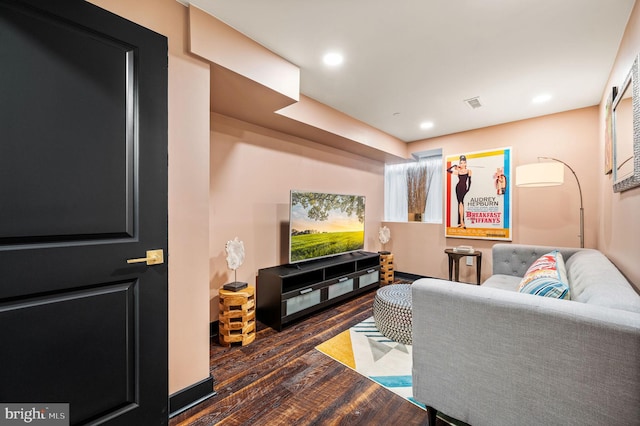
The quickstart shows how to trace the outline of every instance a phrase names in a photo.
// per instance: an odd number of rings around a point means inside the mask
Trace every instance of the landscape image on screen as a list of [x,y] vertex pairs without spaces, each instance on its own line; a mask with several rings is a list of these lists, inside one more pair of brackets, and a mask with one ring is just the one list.
[[298,262],[360,250],[364,249],[364,220],[365,196],[295,191],[291,191],[290,218],[290,263]]

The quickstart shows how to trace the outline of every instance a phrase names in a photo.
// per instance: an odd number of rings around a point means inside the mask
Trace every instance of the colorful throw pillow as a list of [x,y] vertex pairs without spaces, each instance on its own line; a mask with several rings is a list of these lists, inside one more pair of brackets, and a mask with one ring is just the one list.
[[570,293],[564,261],[562,255],[559,251],[553,251],[542,256],[531,265],[525,274],[518,288],[519,292],[548,297],[563,299],[570,299]]

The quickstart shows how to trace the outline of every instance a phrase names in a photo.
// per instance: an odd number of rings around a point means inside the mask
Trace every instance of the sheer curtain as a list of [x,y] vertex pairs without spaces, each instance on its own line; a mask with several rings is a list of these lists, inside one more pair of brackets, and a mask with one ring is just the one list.
[[422,221],[432,223],[442,223],[443,219],[443,185],[442,178],[443,174],[442,157],[440,156],[423,158],[421,161],[426,163],[428,172],[426,206]]
[[408,222],[408,208],[407,171],[411,168],[419,166],[427,166],[427,189],[426,205],[422,221],[430,223],[442,223],[443,194],[442,181],[442,156],[434,156],[422,158],[417,162],[385,165],[385,196],[384,213],[385,221]]
[[410,163],[403,163],[401,164],[395,164],[385,165],[385,191],[384,198],[385,202],[384,209],[384,216],[386,221],[393,221],[400,222],[407,221],[408,215],[408,207],[407,198],[408,194],[407,185],[407,170]]

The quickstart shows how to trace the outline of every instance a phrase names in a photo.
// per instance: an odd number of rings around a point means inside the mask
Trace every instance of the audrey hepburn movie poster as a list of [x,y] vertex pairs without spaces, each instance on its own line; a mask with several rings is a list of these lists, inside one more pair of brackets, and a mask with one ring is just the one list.
[[512,241],[511,187],[513,183],[511,169],[511,147],[485,151],[471,152],[448,155],[445,158],[445,188],[446,198],[445,237],[451,237]]

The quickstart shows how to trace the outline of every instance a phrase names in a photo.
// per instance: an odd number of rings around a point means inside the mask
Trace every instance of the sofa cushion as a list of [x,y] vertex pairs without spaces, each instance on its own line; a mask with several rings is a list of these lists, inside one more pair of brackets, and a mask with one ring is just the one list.
[[569,299],[570,291],[564,261],[562,255],[559,251],[553,251],[543,255],[534,262],[528,269],[521,281],[518,289],[521,293],[525,293],[547,297],[551,297],[561,299]]
[[522,278],[518,276],[509,275],[501,274],[495,274],[486,279],[482,284],[483,287],[495,288],[504,290],[513,291],[517,291]]
[[640,313],[640,297],[612,262],[603,254],[596,250],[584,250],[572,255],[566,262],[567,273],[571,290],[572,300],[590,304]]

